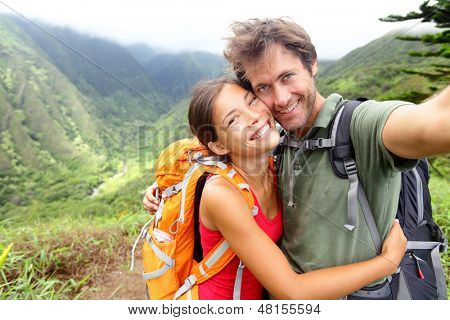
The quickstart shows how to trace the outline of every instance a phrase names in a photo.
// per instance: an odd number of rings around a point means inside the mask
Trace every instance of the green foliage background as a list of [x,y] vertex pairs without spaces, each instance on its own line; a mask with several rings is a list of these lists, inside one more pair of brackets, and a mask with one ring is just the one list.
[[[132,241],[148,218],[140,203],[146,187],[154,180],[152,167],[159,152],[172,141],[189,135],[186,119],[189,89],[198,79],[217,76],[223,70],[224,62],[220,57],[198,52],[166,54],[142,45],[123,47],[111,42],[82,35],[68,29],[46,26],[60,39],[138,90],[142,95],[136,94],[63,45],[27,24],[6,16],[0,16],[0,249],[13,242],[14,246],[0,271],[0,299],[81,299],[95,291],[95,281],[118,261],[126,270]],[[430,87],[429,79],[401,72],[410,66],[427,68],[430,61],[408,56],[407,51],[422,49],[421,44],[396,40],[394,32],[353,51],[338,61],[319,62],[318,89],[324,96],[336,91],[350,99],[363,95],[375,99],[408,99],[409,92]],[[450,160],[448,156],[432,158],[432,177],[430,183],[435,218],[448,238],[450,234],[449,212],[450,208]],[[448,273],[450,259],[447,253],[442,258]]]

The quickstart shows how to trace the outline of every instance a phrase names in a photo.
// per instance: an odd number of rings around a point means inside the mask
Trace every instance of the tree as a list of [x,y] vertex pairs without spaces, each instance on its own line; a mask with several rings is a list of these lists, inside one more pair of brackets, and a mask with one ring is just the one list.
[[[421,19],[421,22],[433,22],[437,28],[445,30],[434,34],[427,34],[420,37],[404,36],[398,38],[399,40],[410,41],[420,41],[428,46],[432,46],[433,48],[424,52],[412,51],[407,54],[418,57],[440,57],[444,58],[442,63],[435,63],[431,64],[428,70],[409,70],[411,69],[402,70],[406,73],[419,75],[428,78],[432,84],[429,89],[433,92],[447,85],[450,81],[450,0],[441,0],[433,1],[431,5],[429,0],[421,4],[419,8],[419,12],[412,11],[404,16],[396,15],[390,15],[384,18],[380,18],[381,21],[388,22],[395,22]],[[418,92],[410,92],[405,94],[405,98],[410,101],[419,102],[428,96],[429,94]]]

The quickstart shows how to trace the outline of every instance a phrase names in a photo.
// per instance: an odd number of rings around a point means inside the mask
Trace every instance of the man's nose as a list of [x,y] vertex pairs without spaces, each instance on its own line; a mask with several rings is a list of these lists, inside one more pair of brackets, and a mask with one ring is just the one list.
[[289,102],[289,93],[287,89],[282,87],[283,86],[274,86],[273,91],[273,103],[275,107],[282,107],[282,108],[286,107]]

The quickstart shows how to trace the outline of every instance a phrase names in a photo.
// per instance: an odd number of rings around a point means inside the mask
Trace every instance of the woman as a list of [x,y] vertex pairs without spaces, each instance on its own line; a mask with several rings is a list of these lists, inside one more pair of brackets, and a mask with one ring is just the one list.
[[211,176],[206,183],[202,194],[200,206],[200,228],[202,248],[205,256],[212,247],[224,237],[237,256],[225,269],[199,286],[200,299],[231,299],[237,270],[240,259],[245,266],[242,279],[241,299],[261,299],[264,286],[276,299],[336,299],[351,293],[366,285],[394,272],[403,257],[406,247],[406,240],[397,221],[384,244],[381,255],[367,261],[300,274],[294,272],[282,252],[275,244],[281,237],[282,231],[280,202],[277,195],[276,178],[268,160],[271,151],[279,142],[280,137],[276,129],[271,112],[254,94],[244,89],[232,80],[217,79],[201,83],[195,88],[189,111],[190,127],[202,144],[214,154],[227,158],[250,186],[259,210],[257,217],[252,216],[245,201],[239,191],[225,179],[219,176]]

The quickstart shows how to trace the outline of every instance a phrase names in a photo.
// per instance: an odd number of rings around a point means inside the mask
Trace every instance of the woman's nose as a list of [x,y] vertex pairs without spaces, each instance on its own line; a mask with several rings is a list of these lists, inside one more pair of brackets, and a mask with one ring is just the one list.
[[250,126],[251,126],[258,122],[258,121],[262,116],[263,115],[259,112],[254,111],[256,110],[252,110],[248,109],[245,116],[246,116],[247,122],[249,125]]

